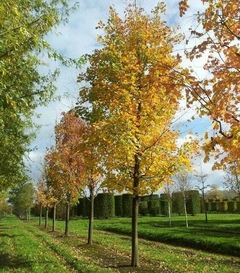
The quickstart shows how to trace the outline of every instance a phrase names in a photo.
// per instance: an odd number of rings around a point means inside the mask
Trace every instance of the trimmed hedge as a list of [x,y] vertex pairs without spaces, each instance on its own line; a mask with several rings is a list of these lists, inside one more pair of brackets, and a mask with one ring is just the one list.
[[89,217],[90,211],[90,202],[88,198],[86,197],[84,197],[79,199],[79,202],[77,206],[77,215],[80,216],[85,217]]
[[140,201],[139,204],[139,214],[143,216],[149,215],[148,214],[148,201]]
[[122,212],[123,210],[122,216],[125,217],[132,217],[132,194],[127,193],[122,195]]
[[193,216],[200,213],[201,209],[200,198],[199,191],[197,190],[191,190],[186,192],[187,202],[187,212]]
[[123,206],[122,199],[122,195],[116,195],[115,197],[114,195],[115,203],[115,216],[122,217],[123,213]]
[[179,215],[184,215],[185,211],[184,213],[184,200],[182,192],[175,192],[173,193],[172,194],[172,211],[173,213],[177,213]]
[[96,196],[95,201],[95,216],[100,219],[105,219],[109,218],[114,217],[115,213],[114,202],[114,195],[111,193],[100,193]]
[[168,194],[161,194],[160,197],[160,213],[165,216],[168,216],[168,203],[171,199],[170,200],[170,195]]

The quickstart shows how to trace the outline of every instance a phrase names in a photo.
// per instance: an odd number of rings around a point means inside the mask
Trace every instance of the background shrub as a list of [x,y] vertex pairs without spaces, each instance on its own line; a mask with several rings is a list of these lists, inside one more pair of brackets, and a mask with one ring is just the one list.
[[122,205],[123,217],[132,217],[132,194],[129,194],[127,193],[122,195]]
[[115,216],[122,217],[123,213],[123,208],[122,199],[122,195],[117,195],[114,197],[115,201]]

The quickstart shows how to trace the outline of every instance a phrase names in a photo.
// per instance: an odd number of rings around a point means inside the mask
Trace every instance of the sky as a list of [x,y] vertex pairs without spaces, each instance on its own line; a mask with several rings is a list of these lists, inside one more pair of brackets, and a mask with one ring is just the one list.
[[[74,12],[70,14],[69,21],[66,25],[60,25],[56,31],[60,34],[50,33],[46,38],[51,46],[65,56],[73,58],[77,58],[85,54],[91,53],[99,46],[97,42],[97,36],[101,33],[96,28],[100,20],[106,22],[108,18],[109,5],[113,5],[121,16],[129,0],[79,0],[79,8]],[[36,113],[40,114],[40,118],[33,117],[33,120],[42,128],[38,131],[36,139],[32,142],[31,147],[33,150],[29,155],[28,165],[32,171],[30,175],[35,182],[38,178],[42,169],[41,164],[47,148],[54,144],[54,126],[60,120],[62,112],[67,111],[75,105],[77,99],[79,87],[77,83],[77,77],[80,71],[74,68],[64,68],[60,63],[47,60],[49,64],[49,69],[60,68],[61,72],[59,78],[56,83],[57,87],[56,95],[62,96],[60,100],[52,102],[47,106],[37,108]],[[179,24],[181,31],[188,37],[190,36],[189,27],[195,23],[193,14],[202,9],[201,1],[197,0],[189,0],[191,8],[184,18],[179,18],[178,4],[178,0],[166,0],[167,7],[166,20],[169,25]],[[205,118],[199,119],[193,110],[190,109],[182,111],[185,113],[180,120],[184,123],[188,119],[194,115],[196,120],[192,123],[186,125],[193,131],[198,132],[200,136],[205,131],[210,131],[210,121]],[[207,184],[217,184],[222,188],[223,175],[223,171],[212,171],[212,162],[204,163],[199,164],[202,159],[197,158],[195,166],[198,172],[200,172],[200,164],[204,174],[208,174]],[[201,70],[204,59],[191,63],[184,59],[184,53],[185,45],[181,44],[175,49],[183,58],[183,65],[187,66],[191,65],[199,78],[204,78],[208,72]],[[137,0],[137,5],[142,7],[148,14],[154,8],[159,1],[155,0]],[[182,133],[178,143],[182,143],[187,133]],[[196,41],[193,40],[188,46],[193,46]],[[72,0],[68,3],[75,3]],[[184,125],[182,130],[185,131]]]

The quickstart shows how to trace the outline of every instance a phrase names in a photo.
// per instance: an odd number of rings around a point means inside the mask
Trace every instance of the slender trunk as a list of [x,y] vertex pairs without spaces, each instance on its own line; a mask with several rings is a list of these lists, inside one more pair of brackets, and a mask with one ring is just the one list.
[[49,209],[47,206],[46,210],[45,219],[45,226],[43,227],[47,228],[48,224],[48,215]]
[[169,223],[170,228],[171,226],[171,202],[172,201],[168,200],[168,213]]
[[[141,264],[139,262],[138,243],[138,199],[139,189],[140,173],[140,169],[141,155],[140,146],[141,145],[136,145],[137,150],[135,154],[134,155],[134,162],[133,183],[133,189],[132,210],[132,247],[131,266],[133,266],[137,267]],[[141,119],[142,105],[140,100],[138,103],[136,119],[136,126],[139,130]],[[139,144],[140,142],[137,130],[135,134],[136,139],[138,143]],[[141,77],[140,75],[139,82],[139,89],[141,89]]]
[[90,212],[89,219],[88,236],[88,244],[92,245],[93,229],[94,213],[94,198],[93,189],[90,188]]
[[68,202],[66,204],[66,208],[65,223],[65,230],[64,235],[67,236],[69,235],[69,225],[70,211],[70,206]]
[[55,202],[53,208],[53,212],[52,227],[52,232],[56,231],[55,230],[56,216],[56,204]]
[[28,221],[32,220],[31,219],[31,208],[29,208],[28,211]]
[[184,195],[184,208],[185,218],[186,226],[188,229],[188,220],[187,209],[186,202],[186,198]]
[[138,198],[137,194],[135,197],[133,194],[132,212],[132,249],[131,266],[139,267],[139,262],[138,245]]
[[40,205],[39,219],[39,225],[43,224],[42,223],[42,205]]
[[207,223],[208,222],[208,218],[206,206],[205,197],[204,193],[204,189],[203,188],[202,196],[203,208],[205,215],[205,222]]

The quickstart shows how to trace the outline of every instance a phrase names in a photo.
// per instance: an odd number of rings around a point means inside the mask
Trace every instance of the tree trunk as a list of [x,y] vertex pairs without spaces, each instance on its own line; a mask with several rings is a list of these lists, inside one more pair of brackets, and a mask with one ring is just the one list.
[[65,230],[64,235],[67,236],[69,235],[69,225],[70,211],[70,206],[68,202],[66,204],[66,208],[65,223]]
[[186,202],[186,198],[184,195],[184,208],[185,218],[186,226],[188,229],[188,220],[187,209]]
[[43,224],[42,223],[42,205],[40,205],[39,219],[39,225]]
[[89,219],[88,236],[88,244],[92,245],[93,229],[94,213],[94,198],[93,189],[90,188],[90,212]]
[[46,210],[45,221],[45,226],[43,227],[47,228],[48,224],[48,215],[49,209],[47,206]]
[[53,213],[52,228],[52,232],[56,231],[55,230],[56,216],[56,203],[54,203],[53,209]]
[[169,223],[169,227],[171,227],[171,202],[172,201],[168,200],[168,213]]
[[132,210],[132,249],[131,266],[139,267],[139,262],[138,245],[138,197],[137,195],[133,195]]

